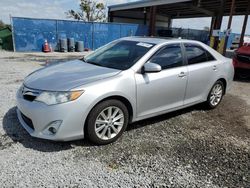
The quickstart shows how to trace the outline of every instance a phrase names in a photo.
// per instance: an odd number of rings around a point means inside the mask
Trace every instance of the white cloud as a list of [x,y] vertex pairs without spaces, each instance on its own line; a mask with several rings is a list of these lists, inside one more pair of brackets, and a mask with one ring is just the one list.
[[1,0],[0,5],[0,19],[2,19],[5,23],[9,23],[10,21],[9,15],[18,17],[22,17],[43,18],[51,18],[60,19],[65,18],[65,10],[63,6],[63,4],[58,3],[58,0],[51,1],[49,0],[43,0],[42,2],[37,0],[30,1],[24,0],[19,0],[18,2],[15,0]]
[[[0,19],[4,21],[6,23],[10,23],[10,15],[18,17],[44,18],[62,19],[66,19],[65,11],[66,12],[70,9],[78,9],[80,0],[35,0],[31,1],[27,0],[0,0]],[[108,5],[110,5],[124,3],[129,2],[135,0],[99,0]]]

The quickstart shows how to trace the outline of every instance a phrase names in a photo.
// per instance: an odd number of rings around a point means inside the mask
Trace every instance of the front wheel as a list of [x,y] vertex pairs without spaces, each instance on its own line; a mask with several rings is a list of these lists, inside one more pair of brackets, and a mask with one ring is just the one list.
[[113,142],[117,140],[122,134],[126,128],[128,123],[129,115],[128,111],[125,105],[121,102],[117,100],[108,100],[100,103],[96,106],[93,108],[88,117],[87,122],[87,132],[89,140],[96,144],[108,144]]
[[209,93],[206,103],[208,107],[208,108],[213,109],[217,107],[220,103],[223,97],[224,91],[224,86],[223,82],[219,81],[217,81],[213,86],[210,92]]

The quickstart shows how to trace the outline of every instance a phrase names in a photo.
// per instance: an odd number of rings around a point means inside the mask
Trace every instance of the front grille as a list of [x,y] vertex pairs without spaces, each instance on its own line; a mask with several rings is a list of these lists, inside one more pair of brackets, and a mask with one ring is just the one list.
[[241,54],[238,54],[237,56],[237,60],[243,63],[249,63],[250,65],[250,54],[249,56]]
[[33,130],[34,130],[34,128],[32,120],[26,116],[22,113],[21,114],[23,120],[26,124],[27,125]]

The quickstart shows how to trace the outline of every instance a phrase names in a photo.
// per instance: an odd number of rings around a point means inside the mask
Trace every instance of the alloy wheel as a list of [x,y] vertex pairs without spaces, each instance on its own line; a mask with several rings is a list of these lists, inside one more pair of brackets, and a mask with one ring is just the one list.
[[124,125],[124,115],[123,111],[119,108],[115,106],[110,106],[101,111],[97,117],[95,123],[95,132],[98,137],[99,138],[103,140],[109,140],[117,136],[122,129]]
[[210,95],[210,102],[212,106],[217,106],[220,102],[222,98],[223,94],[223,89],[222,85],[218,83],[219,84],[214,85],[214,86]]

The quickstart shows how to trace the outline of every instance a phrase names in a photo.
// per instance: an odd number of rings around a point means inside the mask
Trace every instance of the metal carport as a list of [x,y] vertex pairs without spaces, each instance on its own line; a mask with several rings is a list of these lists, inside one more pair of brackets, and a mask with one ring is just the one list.
[[[186,0],[146,0],[117,5],[109,6],[109,21],[112,22],[116,21],[116,19],[124,19],[131,20],[135,20],[138,24],[138,22],[149,25],[149,35],[154,36],[155,34],[155,28],[159,15],[161,18],[166,18],[167,26],[170,27],[172,19],[181,18],[189,18],[208,17],[212,17],[211,25],[210,30],[210,37],[213,30],[217,30],[221,28],[223,16],[229,16],[228,29],[231,29],[232,17],[234,15],[243,15],[245,16],[241,34],[240,46],[242,46],[248,19],[248,15],[250,14],[250,0]],[[219,38],[216,36],[213,48],[217,49]]]

